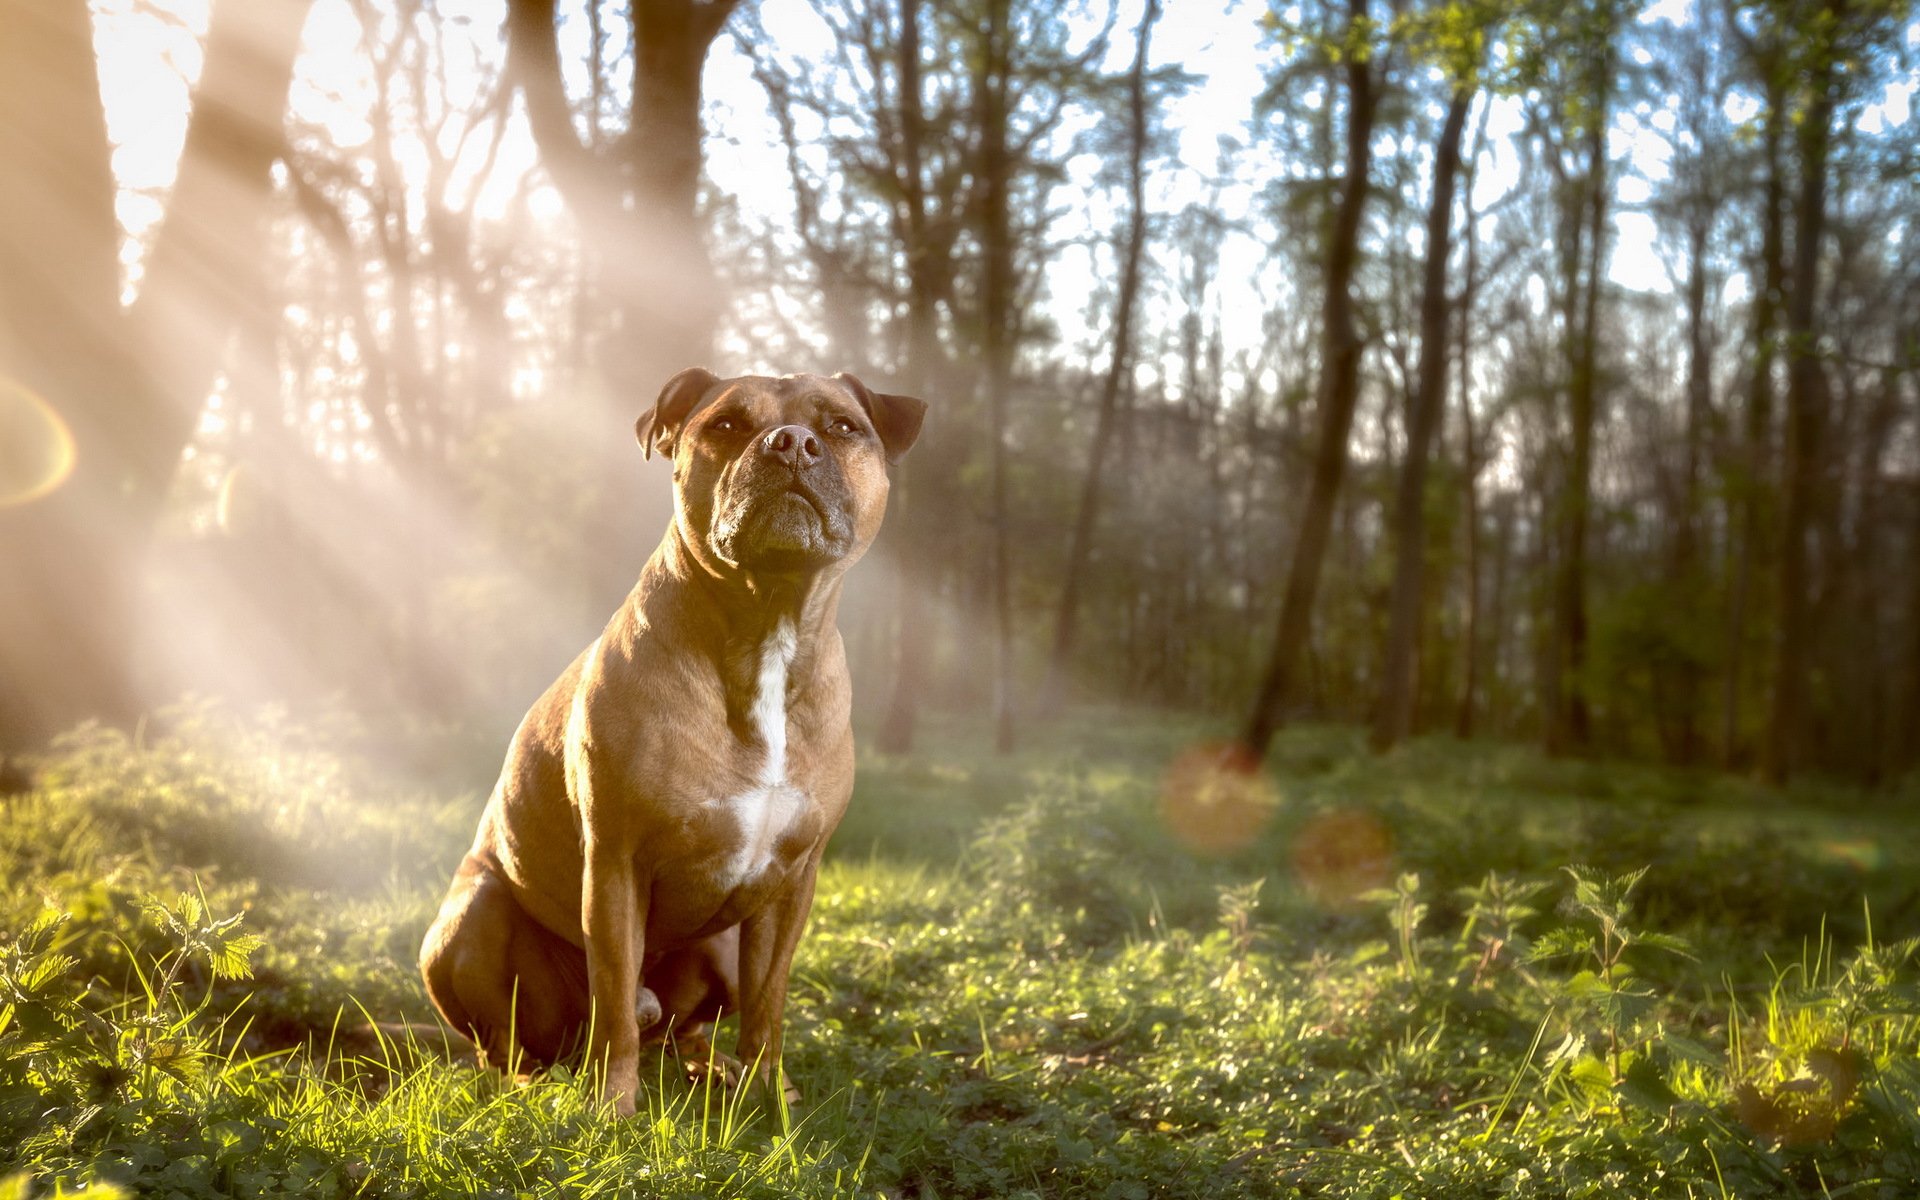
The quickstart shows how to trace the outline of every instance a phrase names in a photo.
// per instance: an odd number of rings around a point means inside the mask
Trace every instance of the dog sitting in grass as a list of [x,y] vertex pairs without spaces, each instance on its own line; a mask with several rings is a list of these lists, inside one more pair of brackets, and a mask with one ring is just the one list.
[[500,777],[420,954],[428,993],[448,1024],[473,1041],[484,1063],[514,1071],[556,1062],[583,1047],[618,1113],[634,1111],[642,1043],[669,1038],[684,1061],[706,1061],[705,1029],[725,1011],[741,1014],[735,1058],[718,1058],[733,1078],[779,1079],[783,1011],[792,960],[810,909],[821,855],[849,800],[855,771],[848,671],[835,617],[844,575],[874,540],[886,507],[889,468],[918,438],[926,405],[916,398],[871,391],[852,375],[719,378],[697,367],[674,376],[635,427],[642,448],[672,461],[675,515],[631,593],[600,635],[534,704],[513,736]]

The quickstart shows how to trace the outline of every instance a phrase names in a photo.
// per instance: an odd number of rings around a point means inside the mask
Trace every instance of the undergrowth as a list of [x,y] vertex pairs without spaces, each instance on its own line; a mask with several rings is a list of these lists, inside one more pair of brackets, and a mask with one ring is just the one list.
[[1223,1196],[1912,1196],[1920,1186],[1920,1016],[1911,827],[1846,797],[1775,797],[1730,781],[1550,763],[1508,748],[1421,743],[1386,759],[1365,759],[1346,731],[1304,730],[1284,737],[1273,760],[1273,810],[1236,850],[1197,858],[1162,823],[1161,773],[1196,732],[1153,717],[1104,715],[1060,736],[1074,750],[994,762],[955,729],[921,759],[865,761],[855,813],[824,873],[789,1001],[788,1068],[807,1098],[787,1112],[765,1112],[657,1061],[642,1113],[619,1121],[565,1068],[523,1084],[475,1070],[459,1045],[432,1033],[412,957],[479,803],[406,793],[352,753],[356,735],[191,709],[143,737],[82,729],[40,765],[33,790],[0,799],[0,1198],[117,1187],[152,1196]]

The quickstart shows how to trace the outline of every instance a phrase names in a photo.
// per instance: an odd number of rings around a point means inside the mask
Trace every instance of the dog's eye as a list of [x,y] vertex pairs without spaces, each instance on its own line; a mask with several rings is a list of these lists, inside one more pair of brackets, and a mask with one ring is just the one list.
[[832,433],[844,436],[852,435],[858,432],[858,427],[852,422],[845,418],[836,418],[830,423],[829,428]]
[[709,427],[710,431],[720,433],[731,433],[738,432],[740,427],[738,422],[730,417],[720,417],[710,422]]

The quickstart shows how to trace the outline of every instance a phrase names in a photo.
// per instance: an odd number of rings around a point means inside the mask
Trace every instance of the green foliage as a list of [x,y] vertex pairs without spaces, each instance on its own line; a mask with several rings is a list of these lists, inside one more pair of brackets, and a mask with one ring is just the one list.
[[973,843],[970,863],[980,884],[982,910],[999,919],[1033,928],[1045,941],[1066,933],[1083,939],[1108,940],[1117,932],[1116,922],[1123,923],[1128,907],[1123,890],[1122,839],[1113,826],[1111,805],[1104,804],[1082,778],[1068,776],[1018,802],[1011,810],[987,822]]
[[139,738],[94,724],[60,738],[54,755],[41,767],[35,790],[8,805],[46,805],[58,830],[53,838],[30,826],[0,842],[0,852],[27,871],[98,870],[107,846],[157,864],[218,872],[290,886],[368,890],[428,859],[453,861],[470,833],[471,815],[463,805],[428,802],[400,795],[337,750],[358,736],[351,725],[303,727],[272,711],[247,721],[207,703],[165,710]]
[[46,1146],[96,1146],[120,1126],[142,1126],[154,1111],[167,1109],[203,1088],[217,1058],[218,1024],[206,1026],[207,1000],[187,1003],[178,988],[187,962],[201,960],[219,976],[244,980],[259,937],[240,931],[241,916],[214,919],[199,896],[183,895],[171,904],[151,903],[146,911],[173,946],[161,958],[137,963],[133,988],[118,994],[99,987],[94,980],[77,989],[69,977],[81,960],[64,950],[74,936],[67,913],[44,911],[0,949],[0,1142],[17,1143],[29,1153]]
[[1418,874],[1406,873],[1399,876],[1393,889],[1372,889],[1364,893],[1360,899],[1384,907],[1395,936],[1395,946],[1403,976],[1418,985],[1424,976],[1416,941],[1417,931],[1428,914],[1428,905],[1419,899],[1420,880]]
[[[1079,754],[991,762],[984,730],[952,729],[919,761],[863,763],[863,838],[827,864],[791,988],[787,1067],[807,1099],[786,1114],[764,1112],[657,1061],[641,1115],[616,1121],[566,1068],[524,1085],[475,1071],[429,1036],[369,1024],[428,1016],[411,957],[450,863],[425,831],[418,866],[370,888],[349,872],[324,887],[242,876],[237,863],[271,861],[250,828],[202,827],[203,883],[163,865],[147,804],[174,812],[181,780],[199,772],[217,818],[250,827],[267,806],[232,781],[273,776],[260,731],[241,729],[217,763],[193,739],[72,743],[0,820],[8,883],[0,971],[0,1185],[37,1197],[104,1183],[159,1196],[347,1195],[1084,1196],[1901,1196],[1920,1181],[1920,1016],[1915,943],[1881,938],[1856,914],[1851,954],[1828,932],[1782,963],[1782,908],[1878,887],[1874,913],[1913,919],[1895,886],[1913,863],[1824,860],[1806,834],[1764,836],[1767,822],[1815,821],[1807,809],[1667,773],[1549,762],[1527,752],[1417,742],[1382,760],[1363,758],[1352,730],[1295,730],[1275,750],[1279,817],[1252,845],[1223,859],[1193,860],[1159,828],[1154,800],[1163,767],[1206,730],[1112,713],[1064,728]],[[1357,811],[1381,820],[1395,849],[1387,884],[1349,901],[1309,894],[1291,852],[1327,815]],[[283,733],[315,755],[342,820],[433,820],[438,802],[380,793],[343,754]],[[336,849],[359,844],[350,829],[308,831]],[[1841,823],[1848,797],[1830,793],[1818,821]],[[1677,877],[1728,872],[1711,890]]]
[[1487,62],[1489,45],[1512,6],[1487,3],[1483,0],[1452,0],[1448,2],[1425,4],[1396,12],[1391,28],[1394,41],[1406,45],[1417,61],[1429,62],[1439,67],[1455,88],[1477,89]]
[[[1569,906],[1585,922],[1553,929],[1533,943],[1529,958],[1538,962],[1572,957],[1581,968],[1569,978],[1554,983],[1548,988],[1564,1011],[1599,1024],[1606,1036],[1607,1086],[1629,1082],[1627,1072],[1637,1061],[1630,1057],[1641,1044],[1642,1022],[1653,1013],[1658,999],[1655,989],[1639,978],[1626,956],[1629,949],[1643,947],[1686,955],[1686,942],[1670,935],[1639,931],[1628,924],[1630,894],[1646,873],[1646,868],[1615,877],[1580,865],[1564,869],[1574,884]],[[1593,1059],[1576,1058],[1572,1068],[1573,1077],[1582,1083],[1600,1079]],[[1572,1032],[1562,1049],[1571,1053],[1580,1039]]]
[[1497,973],[1528,957],[1532,943],[1520,926],[1540,914],[1531,902],[1549,887],[1544,881],[1521,881],[1489,871],[1478,885],[1457,887],[1456,894],[1464,904],[1465,917],[1458,945],[1462,953],[1459,966],[1471,971],[1470,981],[1475,987],[1490,982]]

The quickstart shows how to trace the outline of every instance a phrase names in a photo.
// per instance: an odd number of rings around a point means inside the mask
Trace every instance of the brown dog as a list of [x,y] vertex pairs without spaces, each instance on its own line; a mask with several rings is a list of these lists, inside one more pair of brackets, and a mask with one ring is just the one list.
[[704,1025],[731,1008],[741,1012],[737,1057],[766,1077],[777,1071],[789,968],[811,904],[821,852],[849,802],[854,771],[848,674],[835,616],[844,571],[867,550],[881,523],[888,492],[887,466],[916,441],[926,406],[919,399],[871,392],[851,375],[719,378],[697,368],[675,375],[635,428],[643,447],[671,455],[676,514],[633,591],[599,637],[535,703],[517,730],[474,840],[421,950],[428,994],[452,1028],[472,1038],[484,1062],[511,1070],[558,1061],[584,1043],[619,1113],[633,1112],[643,1038],[668,1034],[699,1049]]

